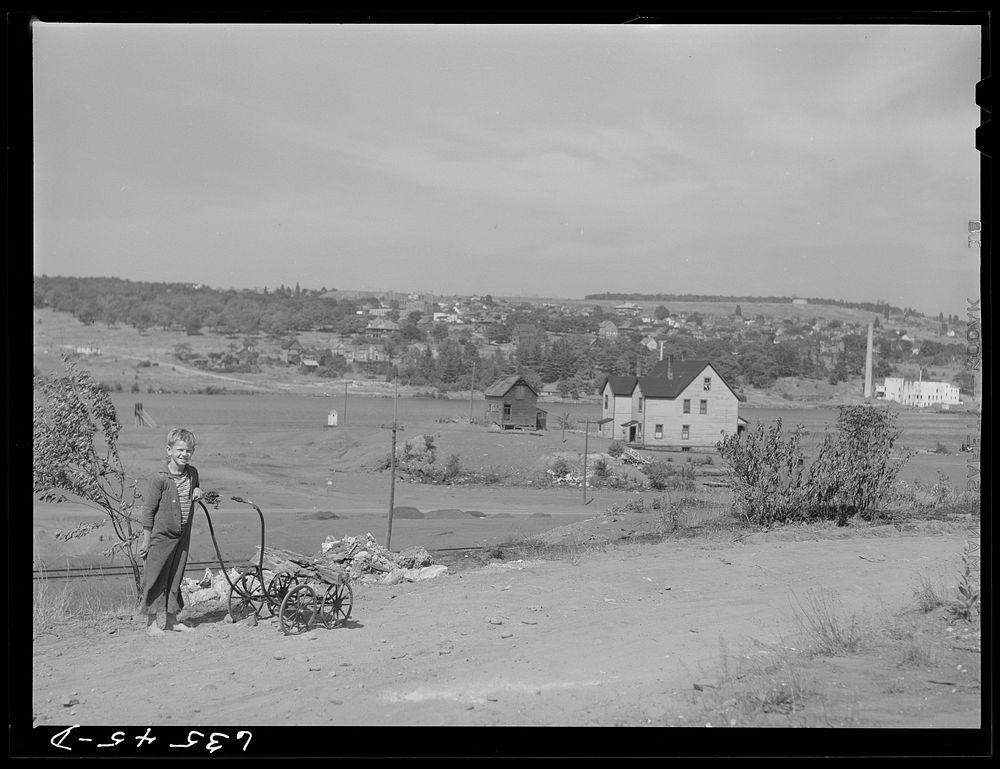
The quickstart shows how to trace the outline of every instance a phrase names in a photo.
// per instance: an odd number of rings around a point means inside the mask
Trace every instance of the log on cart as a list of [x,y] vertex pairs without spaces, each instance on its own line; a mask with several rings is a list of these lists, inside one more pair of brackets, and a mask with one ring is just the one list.
[[[311,557],[280,548],[264,547],[262,562],[264,568],[276,573],[285,572],[301,580],[314,580],[331,585],[343,584],[349,580],[349,575],[346,569],[337,563],[325,558]],[[260,547],[258,551],[256,558],[260,559]]]

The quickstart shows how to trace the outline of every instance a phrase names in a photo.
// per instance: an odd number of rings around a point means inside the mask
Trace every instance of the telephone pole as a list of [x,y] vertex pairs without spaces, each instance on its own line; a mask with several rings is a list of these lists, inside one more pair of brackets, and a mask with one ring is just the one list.
[[395,478],[396,474],[396,458],[398,403],[398,378],[396,384],[394,402],[394,417],[392,427],[392,445],[390,469],[391,473],[390,492],[387,529],[386,546],[387,551],[391,549],[391,538],[394,507]]
[[472,424],[473,418],[473,401],[475,381],[476,362],[473,360],[472,371],[472,378],[470,386],[470,407],[469,418],[470,424]]

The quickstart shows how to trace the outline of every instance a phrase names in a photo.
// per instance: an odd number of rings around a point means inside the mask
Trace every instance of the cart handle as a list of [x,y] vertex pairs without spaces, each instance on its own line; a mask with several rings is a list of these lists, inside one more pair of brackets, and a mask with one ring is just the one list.
[[[191,510],[193,514],[195,501],[201,506],[209,526],[211,538],[224,576],[231,589],[236,590],[225,567],[225,563],[218,545],[210,515],[202,499],[192,500]],[[252,505],[256,510],[260,520],[261,528],[261,545],[258,566],[258,573],[262,575],[263,571],[263,558],[265,527],[263,515],[259,507],[252,502],[239,497],[233,496],[233,500],[239,502]],[[208,492],[204,498],[218,506],[218,492]]]

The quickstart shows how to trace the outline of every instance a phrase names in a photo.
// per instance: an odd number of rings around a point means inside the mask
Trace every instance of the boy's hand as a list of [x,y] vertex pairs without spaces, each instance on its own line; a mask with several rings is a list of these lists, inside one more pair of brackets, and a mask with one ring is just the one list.
[[148,534],[144,533],[139,548],[138,552],[140,557],[145,560],[148,554],[150,543],[150,539]]
[[193,499],[197,500],[203,497],[202,489],[200,487],[193,489],[192,496]]

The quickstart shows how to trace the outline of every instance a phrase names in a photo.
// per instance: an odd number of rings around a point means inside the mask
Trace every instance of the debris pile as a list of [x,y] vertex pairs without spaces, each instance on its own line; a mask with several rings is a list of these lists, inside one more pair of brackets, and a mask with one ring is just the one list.
[[329,537],[321,545],[322,557],[347,568],[352,579],[383,584],[396,584],[403,581],[415,581],[433,578],[447,571],[447,567],[442,565],[432,565],[431,555],[423,547],[411,547],[399,552],[392,552],[379,544],[369,532],[363,540],[353,536],[340,539]]
[[[185,604],[189,606],[199,604],[228,602],[231,587],[225,573],[221,569],[215,574],[207,567],[200,581],[187,577],[182,580],[181,589]],[[237,569],[233,568],[229,571],[229,578],[234,584],[241,576]]]

